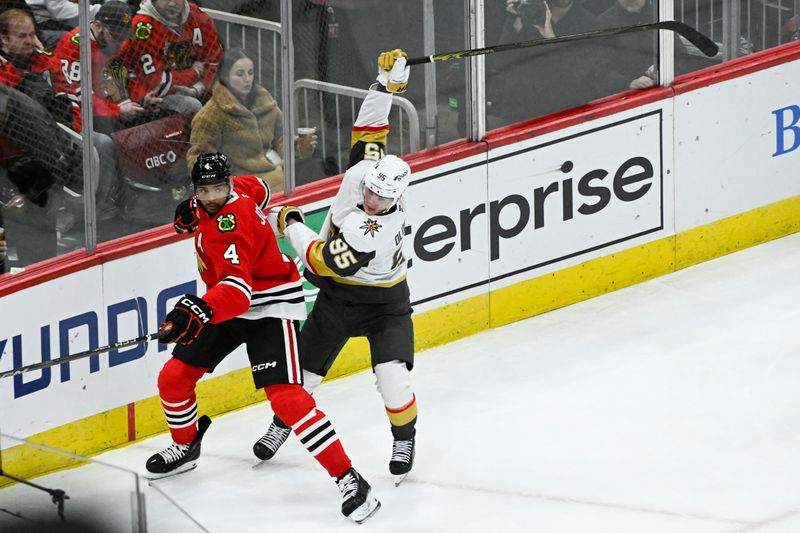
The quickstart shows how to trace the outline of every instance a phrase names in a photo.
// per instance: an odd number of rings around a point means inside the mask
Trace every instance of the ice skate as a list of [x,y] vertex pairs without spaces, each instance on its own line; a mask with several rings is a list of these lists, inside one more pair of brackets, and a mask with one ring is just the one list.
[[381,504],[372,494],[371,486],[360,475],[354,468],[349,468],[336,482],[338,487],[342,494],[343,499],[342,508],[343,515],[360,524],[367,520],[376,512],[380,509]]
[[415,437],[408,440],[393,440],[393,447],[392,456],[390,460],[389,467],[390,472],[394,477],[395,486],[398,486],[406,477],[412,468],[415,454]]
[[253,446],[253,452],[261,461],[266,461],[272,458],[288,438],[291,432],[290,428],[280,426],[273,420],[265,435],[260,438]]
[[211,419],[205,415],[198,420],[198,431],[196,437],[191,443],[183,445],[174,443],[167,448],[155,454],[148,459],[146,463],[146,468],[150,474],[146,477],[149,479],[158,479],[179,474],[196,468],[197,462],[200,455],[201,443],[204,434],[211,422]]

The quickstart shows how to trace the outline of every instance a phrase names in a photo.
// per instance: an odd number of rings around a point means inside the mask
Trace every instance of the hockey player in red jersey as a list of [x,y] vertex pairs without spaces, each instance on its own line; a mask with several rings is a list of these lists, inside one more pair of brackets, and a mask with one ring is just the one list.
[[212,86],[222,51],[213,21],[194,4],[184,0],[142,0],[138,14],[133,18],[134,38],[124,43],[119,53],[131,73],[129,84],[129,93],[132,100],[150,108],[166,107],[185,114],[198,110],[201,102]]
[[[121,128],[124,124],[142,116],[145,112],[144,108],[129,98],[127,89],[128,73],[126,67],[116,56],[121,43],[133,36],[131,23],[135,11],[129,3],[114,0],[107,2],[101,6],[94,20],[90,22],[88,34],[91,40],[93,106],[95,129],[104,133],[109,133]],[[54,57],[60,64],[63,75],[54,79],[54,91],[67,94],[80,106],[80,39],[85,33],[77,27],[61,37],[53,51]]]
[[[389,127],[388,120],[392,93],[403,92],[408,84],[409,69],[402,49],[380,54],[378,83],[371,88],[362,105],[352,131],[350,163],[319,235],[302,223],[303,217],[299,209],[289,206],[273,208],[268,215],[280,237],[284,235],[306,267],[305,275],[320,291],[313,309],[301,332],[300,351],[305,387],[310,391],[320,384],[348,339],[357,336],[366,336],[370,345],[371,361],[378,389],[383,399],[393,438],[393,447],[389,467],[397,486],[414,466],[417,404],[410,377],[414,362],[414,342],[409,289],[406,281],[407,263],[402,251],[406,216],[403,194],[410,181],[410,167],[399,157],[384,154]],[[288,436],[290,430],[277,413],[267,432],[254,446],[254,453],[263,459],[270,459]]]
[[360,524],[381,507],[369,485],[352,466],[332,425],[303,387],[297,348],[298,321],[307,317],[302,285],[295,263],[279,251],[276,239],[262,210],[269,202],[269,188],[256,176],[230,176],[227,159],[221,153],[205,153],[196,158],[192,172],[195,196],[179,205],[176,211],[176,231],[193,231],[198,267],[208,289],[202,297],[190,294],[181,297],[162,325],[162,342],[178,343],[159,375],[157,386],[174,444],[149,458],[145,468],[154,475],[170,475],[194,468],[200,454],[200,442],[210,420],[204,415],[197,424],[197,401],[194,384],[206,373],[210,373],[229,353],[242,344],[246,344],[255,386],[264,389],[274,411],[287,422],[306,448],[336,481],[343,495],[342,513]]

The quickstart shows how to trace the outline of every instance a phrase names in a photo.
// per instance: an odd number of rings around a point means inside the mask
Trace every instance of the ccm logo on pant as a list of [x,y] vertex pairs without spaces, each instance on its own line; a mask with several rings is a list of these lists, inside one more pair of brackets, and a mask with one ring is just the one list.
[[267,363],[263,363],[256,365],[252,366],[252,371],[257,371],[266,369],[270,368],[274,368],[277,366],[277,362],[269,362]]

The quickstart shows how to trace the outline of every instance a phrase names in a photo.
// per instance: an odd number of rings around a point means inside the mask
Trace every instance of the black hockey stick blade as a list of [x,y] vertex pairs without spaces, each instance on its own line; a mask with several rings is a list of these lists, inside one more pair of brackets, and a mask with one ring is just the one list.
[[443,53],[408,59],[407,64],[412,65],[422,64],[496,53],[510,50],[572,42],[590,39],[608,37],[621,34],[643,31],[662,30],[674,31],[685,38],[707,56],[711,57],[716,56],[719,51],[717,44],[709,38],[687,24],[677,21],[663,21],[661,22],[599,30],[545,39],[538,39],[505,44],[488,47]]
[[705,55],[708,57],[715,57],[719,52],[719,47],[714,41],[691,26],[681,22],[672,20],[660,22],[661,27],[659,28],[676,32],[687,40]]
[[0,379],[17,375],[28,372],[42,369],[96,355],[118,349],[159,339],[166,333],[166,330],[159,330],[158,332],[128,340],[115,343],[55,359],[29,365],[2,372],[0,372]]

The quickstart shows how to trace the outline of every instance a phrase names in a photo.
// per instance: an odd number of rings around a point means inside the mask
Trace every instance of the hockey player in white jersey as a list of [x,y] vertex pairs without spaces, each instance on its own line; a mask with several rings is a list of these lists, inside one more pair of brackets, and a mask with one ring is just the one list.
[[[409,74],[405,52],[398,49],[380,54],[378,83],[373,84],[361,107],[352,131],[350,164],[319,235],[305,225],[302,212],[294,206],[273,207],[268,216],[278,235],[285,236],[306,267],[305,275],[320,291],[313,309],[299,336],[300,359],[306,388],[312,392],[323,379],[346,342],[351,337],[366,336],[370,345],[371,359],[378,390],[383,398],[393,437],[393,447],[389,468],[398,485],[412,468],[415,450],[416,399],[412,389],[410,373],[414,363],[414,342],[409,289],[406,281],[407,261],[402,252],[406,217],[403,195],[410,181],[411,173],[408,164],[398,157],[384,154],[389,128],[388,120],[392,95],[406,90]],[[270,459],[290,434],[288,427],[275,417],[268,431],[254,446],[254,453],[263,460]]]

